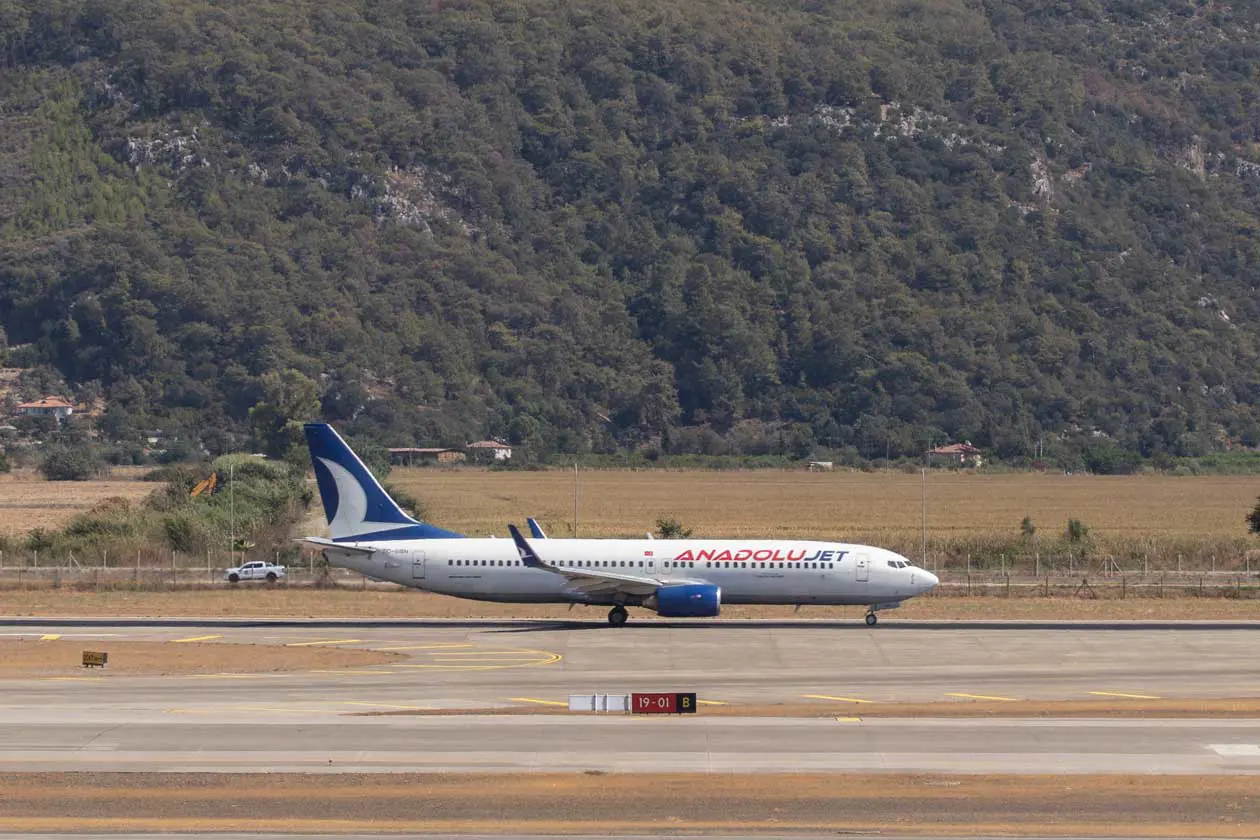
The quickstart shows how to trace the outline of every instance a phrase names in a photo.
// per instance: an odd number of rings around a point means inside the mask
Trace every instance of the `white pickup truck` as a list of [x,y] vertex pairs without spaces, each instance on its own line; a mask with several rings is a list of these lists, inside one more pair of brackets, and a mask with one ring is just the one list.
[[285,577],[285,567],[262,561],[252,561],[243,564],[239,567],[227,569],[224,574],[224,578],[231,583],[252,580],[263,580],[269,583],[273,583]]

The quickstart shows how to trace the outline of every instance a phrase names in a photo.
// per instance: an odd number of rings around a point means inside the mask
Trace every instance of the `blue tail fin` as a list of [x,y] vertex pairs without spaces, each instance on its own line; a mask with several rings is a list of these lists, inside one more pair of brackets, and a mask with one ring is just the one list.
[[527,521],[532,537],[536,539],[547,539],[546,535],[536,519],[529,517]]
[[407,515],[385,491],[363,463],[331,426],[324,424],[305,424],[304,430],[326,516],[333,540],[346,542],[443,538],[454,538],[463,536],[418,521]]

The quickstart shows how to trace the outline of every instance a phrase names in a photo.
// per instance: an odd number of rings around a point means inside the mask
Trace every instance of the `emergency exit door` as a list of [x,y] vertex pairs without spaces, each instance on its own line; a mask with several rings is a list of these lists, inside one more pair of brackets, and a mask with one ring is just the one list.
[[412,580],[423,580],[425,577],[425,554],[421,551],[410,552],[412,559]]

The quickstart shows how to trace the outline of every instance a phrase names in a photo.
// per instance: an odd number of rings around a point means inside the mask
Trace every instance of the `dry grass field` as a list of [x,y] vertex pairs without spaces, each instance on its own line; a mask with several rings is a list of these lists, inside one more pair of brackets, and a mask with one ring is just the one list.
[[37,528],[57,528],[62,526],[72,517],[111,497],[122,497],[134,502],[141,500],[159,486],[137,480],[144,468],[127,468],[114,471],[108,479],[83,482],[59,482],[45,481],[32,471],[16,471],[12,474],[0,475],[0,534],[22,534]]
[[[578,532],[585,537],[628,536],[654,529],[657,517],[674,517],[701,537],[800,536],[888,543],[919,540],[922,510],[922,480],[918,474],[778,471],[591,471],[578,474]],[[938,541],[1003,534],[1018,535],[1022,518],[1030,516],[1043,534],[1058,536],[1070,518],[1079,518],[1099,536],[1215,539],[1246,537],[1244,518],[1260,494],[1260,477],[1075,476],[1040,474],[971,474],[937,471],[927,475],[928,535]],[[572,471],[510,473],[474,470],[395,469],[389,480],[421,499],[431,521],[464,533],[506,535],[506,525],[534,515],[553,536],[573,536],[575,480]]]
[[[974,474],[938,471],[929,473],[926,484],[929,561],[967,553],[1010,549],[979,546],[984,540],[1016,542],[1024,516],[1035,522],[1042,551],[1062,551],[1053,547],[1071,517],[1090,527],[1093,554],[1153,558],[1185,553],[1188,568],[1206,564],[1207,554],[1220,555],[1223,569],[1242,568],[1241,553],[1252,546],[1243,519],[1260,494],[1260,478],[1152,476],[1104,477],[1039,474]],[[700,537],[801,537],[848,540],[883,545],[918,557],[924,484],[918,474],[784,471],[608,471],[582,471],[576,479],[578,533],[585,537],[632,536],[656,529],[657,518],[675,518]],[[475,469],[411,469],[396,469],[389,480],[421,500],[429,521],[466,534],[506,536],[506,524],[536,516],[552,536],[573,537],[575,481],[573,471],[503,472]],[[137,480],[142,470],[116,471],[108,480],[46,483],[30,472],[0,476],[0,534],[20,535],[38,527],[54,528],[109,496],[141,501],[156,485]],[[322,511],[316,505],[303,533],[319,530]]]

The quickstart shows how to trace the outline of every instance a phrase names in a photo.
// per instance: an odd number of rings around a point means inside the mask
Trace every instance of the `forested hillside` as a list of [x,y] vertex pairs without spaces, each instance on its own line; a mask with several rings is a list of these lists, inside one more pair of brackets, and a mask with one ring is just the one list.
[[853,447],[863,457],[921,453],[928,442],[966,439],[1013,459],[1088,441],[1144,454],[1199,454],[1260,438],[1260,5],[1222,0],[819,0],[600,0],[425,0],[0,0],[0,315],[12,365],[52,367],[76,393],[103,394],[112,436],[160,426],[222,451],[312,412],[386,444],[455,444],[495,434],[534,454],[654,448],[666,452],[808,452]]

